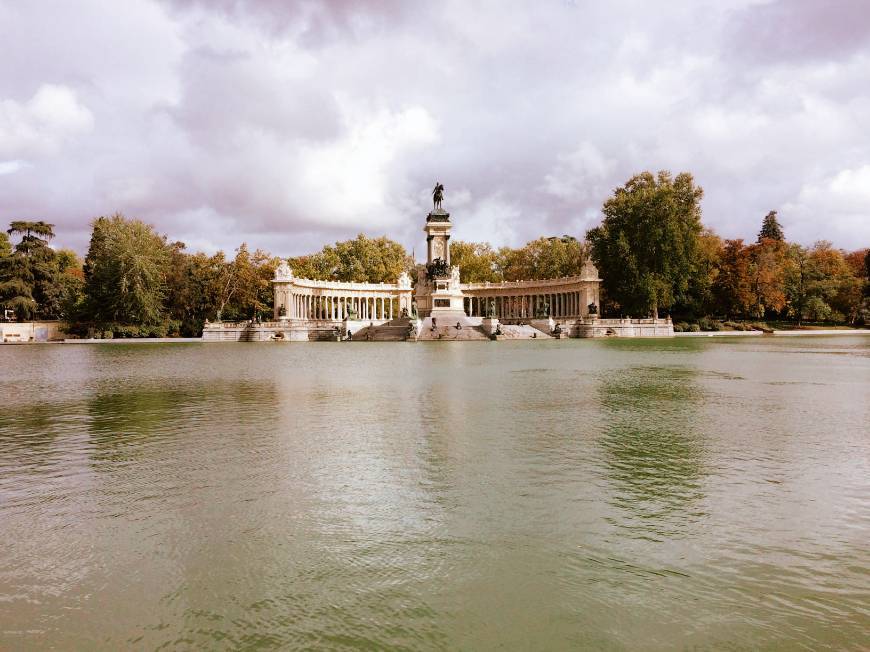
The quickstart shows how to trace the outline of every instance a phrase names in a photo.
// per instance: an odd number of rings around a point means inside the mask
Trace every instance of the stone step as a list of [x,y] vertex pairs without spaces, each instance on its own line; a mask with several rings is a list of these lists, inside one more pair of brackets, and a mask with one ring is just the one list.
[[408,339],[411,321],[407,318],[398,318],[380,325],[368,326],[364,327],[353,333],[352,338],[353,341],[404,341]]
[[516,339],[551,339],[552,336],[540,330],[529,325],[501,325],[501,333],[495,337],[499,340]]

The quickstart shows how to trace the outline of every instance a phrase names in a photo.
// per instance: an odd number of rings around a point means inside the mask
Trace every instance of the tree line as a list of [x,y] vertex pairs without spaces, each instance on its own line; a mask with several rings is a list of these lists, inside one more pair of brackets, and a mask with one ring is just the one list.
[[[689,173],[645,172],[631,178],[604,202],[602,224],[587,232],[585,241],[569,235],[538,238],[519,248],[494,248],[487,242],[451,241],[451,262],[459,267],[463,283],[545,279],[580,274],[587,259],[593,259],[603,279],[601,310],[605,316],[646,316],[666,312],[679,319],[696,320],[711,316],[726,319],[783,319],[865,324],[870,318],[870,254],[866,248],[848,252],[821,241],[810,247],[788,242],[774,210],[764,217],[756,240],[723,239],[702,224],[700,203],[704,193]],[[0,232],[0,315],[20,319],[60,319],[68,322],[73,333],[124,336],[199,335],[206,320],[245,320],[271,316],[273,297],[270,281],[281,259],[242,243],[232,254],[189,252],[184,243],[171,241],[145,222],[118,214],[93,220],[89,249],[83,261],[73,250],[52,248],[55,226],[42,221],[13,221],[5,233]],[[287,259],[296,276],[324,280],[364,282],[393,282],[405,271],[416,281],[418,266],[402,245],[385,237],[360,236],[323,247],[319,252]]]
[[228,319],[248,319],[259,313],[271,311],[272,300],[270,282],[279,260],[260,250],[252,251],[243,243],[230,259],[223,251],[212,255],[188,252],[182,242],[171,242],[142,221],[114,215],[94,219],[88,252],[83,261],[75,252],[66,249],[54,250],[48,244],[54,236],[53,225],[42,222],[13,222],[7,232],[14,243],[4,234],[0,241],[0,306],[20,320],[41,319],[60,319],[69,323],[71,332],[82,335],[117,336],[198,336],[206,319],[214,319],[222,314]]
[[711,316],[729,319],[812,321],[866,324],[870,316],[870,255],[867,248],[849,251],[834,248],[829,242],[819,241],[810,247],[788,242],[774,210],[763,217],[760,230],[754,243],[738,239],[723,239],[702,224],[700,202],[704,192],[687,172],[675,176],[663,170],[655,175],[647,171],[633,177],[604,202],[602,224],[586,233],[591,255],[602,275],[606,314],[645,316],[664,309],[676,317],[691,320]]

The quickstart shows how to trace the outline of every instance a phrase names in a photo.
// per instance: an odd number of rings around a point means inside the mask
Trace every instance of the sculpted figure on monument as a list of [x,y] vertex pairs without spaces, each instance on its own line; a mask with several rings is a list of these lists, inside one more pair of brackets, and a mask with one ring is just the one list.
[[427,276],[430,281],[437,278],[446,278],[451,274],[446,260],[439,258],[435,258],[431,263],[427,265]]
[[594,303],[590,303],[588,306],[588,314],[591,315],[597,315],[598,311],[598,306]]
[[486,316],[489,318],[496,318],[496,303],[494,299],[489,301],[487,308],[487,312]]
[[286,261],[281,261],[275,271],[274,280],[289,280],[293,278],[293,274],[291,269]]
[[433,205],[435,209],[440,209],[442,204],[444,189],[444,185],[437,181],[432,193],[433,199]]

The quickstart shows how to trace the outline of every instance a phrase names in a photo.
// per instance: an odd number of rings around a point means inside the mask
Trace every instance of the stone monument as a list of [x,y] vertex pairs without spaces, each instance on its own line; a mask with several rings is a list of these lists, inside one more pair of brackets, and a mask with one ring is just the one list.
[[453,268],[450,263],[450,250],[449,243],[452,226],[449,213],[442,208],[444,193],[444,185],[438,182],[432,192],[433,200],[433,210],[428,214],[424,228],[427,238],[427,262],[425,270],[418,275],[416,297],[421,317],[435,317],[456,318],[465,316],[458,266]]

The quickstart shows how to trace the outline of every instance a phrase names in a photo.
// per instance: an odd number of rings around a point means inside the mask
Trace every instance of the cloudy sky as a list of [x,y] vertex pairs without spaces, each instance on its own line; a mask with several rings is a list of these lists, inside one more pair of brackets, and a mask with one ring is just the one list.
[[44,219],[57,224],[58,243],[85,251],[92,217],[118,212],[144,219],[193,250],[234,249],[242,240],[280,255],[301,254],[361,232],[392,237],[421,252],[421,228],[435,180],[443,182],[457,237],[517,246],[538,235],[582,234],[600,220],[600,206],[612,189],[642,169],[690,171],[705,191],[703,221],[725,237],[754,238],[764,213],[776,208],[789,238],[808,244],[822,238],[849,249],[870,245],[870,0],[693,0],[684,2],[553,0],[517,2],[411,1],[125,0],[0,0],[0,220]]

